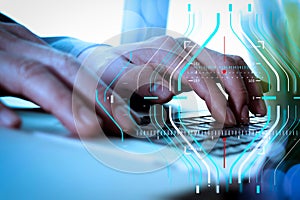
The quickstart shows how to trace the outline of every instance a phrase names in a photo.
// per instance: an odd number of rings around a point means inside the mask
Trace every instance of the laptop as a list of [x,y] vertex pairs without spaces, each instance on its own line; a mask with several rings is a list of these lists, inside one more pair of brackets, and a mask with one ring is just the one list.
[[[176,184],[169,183],[180,191],[191,189],[198,195],[204,188],[212,188],[217,194],[229,189],[231,184],[239,183],[241,191],[243,182],[257,180],[256,191],[260,193],[260,184],[259,179],[267,161],[272,160],[280,160],[284,155],[284,149],[289,135],[298,135],[298,130],[290,130],[287,134],[282,127],[287,126],[280,118],[281,115],[292,115],[289,110],[282,110],[278,105],[275,110],[268,106],[268,115],[264,117],[257,117],[251,114],[249,125],[223,128],[216,123],[208,111],[203,101],[198,100],[198,111],[183,105],[180,109],[180,104],[188,105],[183,102],[189,100],[191,94],[182,94],[185,98],[178,97],[167,104],[162,106],[161,113],[158,113],[159,108],[153,107],[150,111],[149,119],[155,112],[155,119],[150,119],[153,123],[160,118],[167,120],[158,128],[156,124],[152,130],[136,132],[136,137],[121,139],[116,137],[98,138],[91,140],[80,141],[92,156],[101,163],[114,170],[134,174],[140,174],[158,172],[162,170],[173,171],[172,175],[166,178],[171,180],[180,177],[186,180]],[[18,106],[18,111],[24,123],[22,129],[53,141],[53,137],[72,143],[73,139],[58,137],[69,133],[58,120],[51,115],[33,109],[22,109]],[[37,118],[41,122],[36,124]]]

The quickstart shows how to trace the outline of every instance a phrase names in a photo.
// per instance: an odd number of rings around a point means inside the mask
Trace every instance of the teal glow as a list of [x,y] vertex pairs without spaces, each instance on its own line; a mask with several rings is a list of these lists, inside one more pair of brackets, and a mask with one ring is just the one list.
[[188,4],[188,12],[191,12],[191,4]]
[[144,99],[147,100],[158,100],[160,98],[156,96],[144,96]]
[[256,193],[259,194],[260,194],[260,185],[257,185],[256,188]]
[[275,100],[278,98],[275,96],[262,96],[262,100]]
[[186,100],[187,98],[187,96],[173,96],[172,100],[173,99],[178,100]]
[[248,4],[248,12],[251,12],[252,10],[252,5],[250,4]]
[[232,4],[229,4],[229,12],[232,12]]
[[120,131],[121,133],[121,140],[123,143],[124,139],[124,134],[122,129],[119,125],[115,120],[109,113],[101,103],[98,98],[98,90],[96,90],[96,98],[95,96],[96,101],[101,108],[106,114],[113,122],[117,127]]

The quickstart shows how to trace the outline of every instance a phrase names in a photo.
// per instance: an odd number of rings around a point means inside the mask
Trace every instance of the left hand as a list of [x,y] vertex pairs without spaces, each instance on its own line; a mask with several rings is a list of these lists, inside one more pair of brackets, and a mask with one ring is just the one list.
[[[205,100],[208,108],[215,119],[231,126],[240,123],[248,124],[249,120],[249,110],[255,114],[261,114],[262,116],[266,114],[266,107],[263,100],[253,100],[252,96],[262,96],[263,92],[260,84],[256,82],[249,82],[249,80],[256,78],[249,68],[240,69],[238,66],[247,66],[240,56],[224,55],[220,53],[204,48],[199,55],[196,55],[200,46],[186,38],[175,39],[169,36],[163,36],[150,39],[144,42],[128,44],[115,47],[108,47],[96,49],[89,56],[90,51],[82,55],[81,60],[88,55],[88,59],[85,60],[84,64],[97,73],[112,90],[120,79],[127,84],[121,84],[121,90],[135,91],[140,96],[156,96],[159,98],[150,100],[151,103],[157,103],[162,104],[168,102],[172,97],[180,92],[184,91],[188,88],[194,90],[198,96]],[[217,79],[221,83],[229,97],[227,100],[215,83]],[[227,69],[224,74],[222,66],[237,66],[236,69]],[[178,79],[182,85],[182,90],[178,91]],[[189,41],[188,48],[184,48],[184,41]],[[153,87],[153,83],[157,85],[156,90],[149,90]],[[181,77],[180,75],[186,66],[189,66]],[[201,67],[195,68],[196,61]],[[194,61],[189,63],[194,55],[195,57]],[[189,74],[193,74],[192,81]]]

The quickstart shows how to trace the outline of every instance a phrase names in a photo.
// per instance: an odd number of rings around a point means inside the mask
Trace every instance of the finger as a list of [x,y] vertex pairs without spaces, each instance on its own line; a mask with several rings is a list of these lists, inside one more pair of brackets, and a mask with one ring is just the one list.
[[0,29],[0,48],[9,53],[15,54],[17,51],[22,56],[32,60],[35,60],[42,64],[46,65],[50,69],[67,84],[70,86],[72,86],[76,77],[76,74],[80,66],[80,64],[71,55],[65,54],[50,47],[42,45],[21,39],[4,31]]
[[95,134],[97,132],[98,124],[93,124],[90,119],[94,117],[92,113],[80,99],[77,99],[74,105],[80,113],[79,125],[75,127],[72,111],[72,94],[70,89],[69,89],[58,79],[42,64],[36,61],[22,58],[2,52],[0,52],[0,57],[2,68],[2,72],[0,75],[0,85],[11,93],[20,94],[40,105],[44,110],[48,111],[54,115],[73,133],[77,133],[77,129],[83,129],[86,131],[86,135],[90,136]]
[[9,128],[19,128],[21,124],[21,121],[18,115],[4,105],[0,102],[0,126],[3,126]]
[[4,30],[9,32],[19,37],[20,38],[37,43],[43,45],[48,45],[46,42],[41,39],[36,35],[30,31],[25,27],[19,24],[11,23],[1,23],[0,21],[0,29],[4,29]]
[[[250,111],[254,114],[263,116],[265,115],[267,111],[265,103],[261,98],[259,99],[255,97],[262,97],[263,95],[263,91],[261,83],[260,85],[260,80],[255,77],[255,76],[248,67],[247,68],[241,67],[243,68],[239,70],[242,76],[249,95],[249,107]],[[247,66],[244,60],[239,57],[234,56],[235,61],[236,60],[238,66]]]
[[[114,56],[110,59],[115,59],[115,62],[111,61],[112,65],[104,66],[100,69],[96,68],[93,69],[94,73],[97,77],[91,77],[90,73],[82,67],[79,70],[74,85],[79,91],[83,91],[84,96],[87,97],[92,104],[90,105],[96,105],[96,112],[100,115],[103,122],[103,129],[105,133],[115,134],[131,134],[136,133],[135,131],[136,127],[140,122],[139,116],[134,111],[130,109],[129,102],[128,103],[129,98],[125,99],[121,98],[118,93],[112,91],[115,90],[115,85],[118,81],[123,71],[126,67],[124,63],[126,63],[122,56]],[[98,51],[93,51],[95,52],[91,53],[84,63],[91,66],[91,60],[94,60],[98,55],[99,57]]]
[[[194,68],[195,62],[201,63],[198,57],[194,60],[192,60],[192,56],[196,55],[198,50],[200,46],[193,42],[184,38],[180,38],[176,40],[180,43],[183,47],[187,40],[189,45],[186,44],[186,51],[190,52],[190,58],[189,62],[190,66],[187,69],[185,79],[188,82],[185,84],[190,84],[192,88],[201,98],[205,100],[206,104],[212,115],[218,122],[223,122],[227,125],[231,126],[236,124],[236,118],[232,109],[232,108],[227,105],[227,101],[225,97],[220,90],[216,84],[214,77],[216,75],[211,75],[211,72],[204,67],[196,69]],[[211,61],[205,57],[204,61]],[[210,64],[212,63],[207,63]]]
[[[218,121],[226,124],[227,125],[234,125],[236,122],[235,118],[231,110],[227,105],[226,99],[218,88],[213,80],[206,80],[202,77],[200,75],[196,75],[200,81],[196,81],[189,83],[189,80],[185,76],[187,73],[192,71],[192,69],[189,62],[190,62],[192,58],[191,53],[195,50],[196,44],[187,52],[175,41],[176,44],[173,44],[168,47],[169,49],[158,48],[156,51],[151,54],[147,48],[148,52],[142,53],[152,58],[147,62],[153,65],[158,63],[159,65],[168,55],[170,58],[168,61],[162,64],[169,66],[165,70],[161,70],[164,72],[162,76],[164,79],[168,73],[170,79],[173,83],[173,88],[175,83],[177,82],[183,85],[190,85],[190,88],[194,90],[201,98],[205,100],[209,110],[214,118]],[[181,80],[178,80],[179,76],[181,76]],[[172,47],[176,47],[174,51]]]
[[[250,70],[244,70],[225,69],[218,67],[215,68],[216,74],[222,82],[226,90],[229,94],[229,100],[230,106],[234,112],[236,117],[240,123],[249,123],[249,116],[248,109],[255,114],[265,115],[266,111],[265,103],[261,99],[254,102],[253,95],[262,96],[262,90],[259,84],[255,83],[250,83],[252,82],[248,80],[257,80]],[[243,59],[237,56],[230,56],[221,54],[215,51],[211,50],[205,48],[199,55],[197,59],[200,64],[208,67],[209,68],[213,66],[238,66],[247,67],[247,64],[243,60]]]
[[239,123],[248,124],[249,122],[249,106],[248,108],[249,100],[249,96],[248,91],[249,91],[245,84],[242,76],[240,71],[235,69],[227,68],[226,66],[237,66],[237,64],[235,60],[230,57],[226,57],[225,63],[223,59],[223,61],[217,60],[218,64],[218,65],[222,63],[224,64],[219,66],[225,66],[226,71],[223,70],[223,68],[219,67],[216,68],[217,75],[221,81],[223,86],[224,86],[225,90],[228,94],[228,100],[229,104],[235,115],[237,120]]
[[214,118],[215,119],[219,122],[223,123],[227,126],[231,126],[236,124],[236,118],[231,108],[228,104],[226,99],[224,95],[220,90],[216,84],[215,80],[210,77],[206,77],[205,75],[207,74],[206,69],[204,68],[196,73],[196,69],[190,68],[188,70],[188,74],[193,74],[187,78],[189,79],[184,78],[183,81],[188,81],[188,83],[198,96],[204,100],[209,110]]
[[[154,103],[163,103],[167,102],[171,99],[173,95],[172,91],[167,90],[167,81],[163,79],[157,71],[157,66],[150,63],[146,64],[138,65],[132,63],[132,51],[119,56],[116,56],[106,67],[102,67],[97,73],[106,84],[111,88],[115,89],[116,82],[120,82],[120,79],[122,79],[122,83],[118,89],[121,91],[116,92],[119,94],[123,91],[134,93],[135,92],[143,97],[154,97],[148,99]],[[140,54],[145,53],[141,49]],[[127,54],[129,54],[129,58],[127,58]]]
[[[193,50],[193,54],[197,56],[196,61],[207,67],[207,68],[211,68],[213,66],[217,66],[214,71],[221,81],[225,89],[229,96],[228,99],[229,105],[231,109],[235,116],[236,120],[240,123],[245,123],[245,124],[249,123],[248,92],[241,75],[239,71],[227,68],[225,74],[219,66],[237,66],[236,61],[232,58],[227,56],[225,60],[223,55],[214,51],[207,49],[203,49],[198,56],[198,50]],[[189,43],[194,44],[192,41]]]
[[270,83],[263,81],[261,81],[260,84],[262,88],[263,92],[263,93],[267,93],[268,92],[271,90],[272,86]]
[[139,66],[131,65],[130,69],[124,74],[120,80],[121,84],[119,89],[127,91],[132,93],[135,92],[146,100],[147,100],[153,103],[163,104],[171,100],[174,95],[174,91],[168,89],[168,82],[162,78],[160,74],[156,72],[154,68],[150,64],[148,65]]
[[[140,46],[131,52],[133,55],[131,61],[136,65],[152,65],[163,70],[157,71],[162,74],[163,78],[167,73],[169,74],[176,71],[180,71],[183,67],[187,65],[187,61],[191,59],[188,53],[184,51],[180,45],[173,38],[168,36],[158,37],[141,44]],[[128,58],[130,54],[123,55]],[[158,66],[165,66],[162,68]]]
[[[8,34],[0,30],[0,34],[4,37],[0,37],[0,48],[1,48],[10,53],[21,52],[22,56],[26,57],[29,59],[34,60],[42,64],[51,70],[51,72],[70,88],[74,87],[73,89],[79,91],[82,95],[82,97],[87,97],[87,88],[92,88],[92,85],[85,84],[86,88],[80,87],[77,84],[73,85],[76,79],[77,73],[81,66],[81,64],[75,60],[73,56],[66,54],[60,52],[52,48],[34,43],[26,41]],[[97,79],[96,74],[92,74],[89,70],[85,69],[80,72],[85,74],[86,83],[94,83]],[[94,99],[85,99],[89,103],[94,101]]]
[[129,102],[124,100],[115,92],[101,83],[97,88],[96,97],[96,103],[97,110],[103,121],[104,126],[103,127],[105,132],[116,135],[121,133],[124,138],[125,133],[131,135],[135,135],[137,128],[138,130],[137,126],[140,122],[140,118],[136,112],[130,109]]
[[[186,53],[183,48],[179,48],[175,51],[180,52],[180,55],[175,57],[176,56],[171,57],[169,67],[164,71],[166,71],[162,77],[165,78],[166,74],[173,74],[172,78],[173,86],[174,87],[178,88],[176,83],[180,83],[179,82],[178,78],[184,67],[187,66],[186,70],[187,71],[183,73],[181,81],[182,86],[186,85],[190,88],[195,91],[198,96],[204,99],[212,115],[216,120],[225,124],[226,125],[232,125],[236,124],[236,121],[234,115],[231,110],[227,105],[227,100],[216,85],[213,79],[205,79],[202,73],[198,74],[188,62],[193,58],[189,55],[193,49]],[[188,74],[192,74],[192,77],[188,77]],[[155,62],[151,62],[152,64]]]

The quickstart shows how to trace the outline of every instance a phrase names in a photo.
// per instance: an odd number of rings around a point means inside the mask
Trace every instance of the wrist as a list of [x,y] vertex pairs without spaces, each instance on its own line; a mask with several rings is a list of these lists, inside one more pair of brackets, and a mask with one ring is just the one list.
[[104,51],[105,50],[108,48],[112,47],[111,46],[106,44],[95,44],[90,46],[89,46],[82,50],[77,56],[78,61],[81,63],[92,53],[97,49],[97,50],[101,50],[100,49]]

